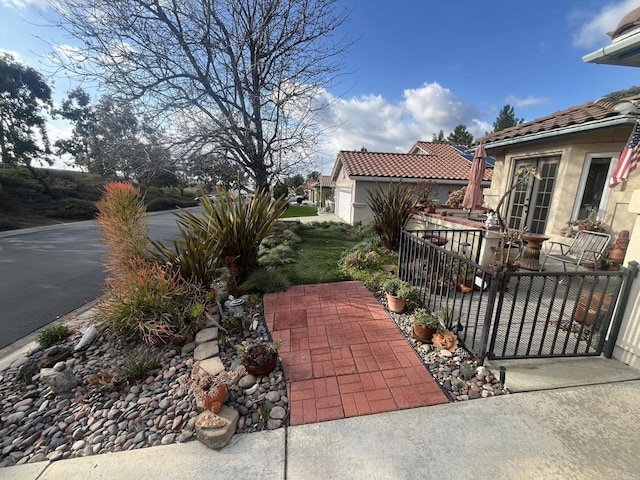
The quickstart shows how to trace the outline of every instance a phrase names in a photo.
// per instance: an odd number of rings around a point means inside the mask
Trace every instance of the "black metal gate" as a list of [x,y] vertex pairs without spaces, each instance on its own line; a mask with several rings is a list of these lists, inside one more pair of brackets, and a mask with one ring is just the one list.
[[424,306],[434,311],[444,308],[453,316],[458,338],[483,362],[485,358],[515,358],[593,356],[604,354],[611,357],[629,295],[630,286],[638,271],[638,264],[634,262],[626,269],[619,271],[588,271],[572,272],[556,271],[532,272],[516,271],[502,276],[476,263],[482,246],[482,230],[430,230],[426,231],[403,231],[399,259],[399,276],[419,289]]

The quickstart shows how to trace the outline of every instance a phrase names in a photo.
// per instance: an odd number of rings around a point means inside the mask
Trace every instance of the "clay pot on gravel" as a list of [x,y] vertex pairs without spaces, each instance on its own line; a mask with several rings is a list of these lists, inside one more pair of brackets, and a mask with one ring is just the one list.
[[386,294],[387,301],[389,310],[395,313],[401,313],[405,310],[406,306],[406,300],[402,297]]
[[217,386],[213,394],[205,394],[203,399],[204,407],[211,412],[216,414],[220,412],[224,403],[227,399],[228,391],[227,386],[223,384],[224,385]]
[[242,356],[242,363],[249,374],[256,375],[263,375],[269,372],[275,368],[278,359],[277,348],[274,344],[262,343],[248,347]]
[[412,334],[413,338],[423,343],[432,343],[433,336],[441,327],[437,316],[427,309],[425,308],[418,308],[414,314],[414,321]]

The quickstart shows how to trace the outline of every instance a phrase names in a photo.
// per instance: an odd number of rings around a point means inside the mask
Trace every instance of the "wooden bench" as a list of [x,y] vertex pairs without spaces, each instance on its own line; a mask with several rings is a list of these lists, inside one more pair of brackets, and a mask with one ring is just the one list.
[[549,248],[545,252],[545,258],[541,265],[540,270],[542,270],[547,260],[552,259],[562,262],[564,271],[567,271],[567,264],[574,265],[576,271],[580,266],[585,267],[590,264],[596,265],[598,261],[602,259],[604,251],[608,245],[611,237],[609,234],[602,233],[583,230],[579,230],[570,245],[560,242],[549,242]]

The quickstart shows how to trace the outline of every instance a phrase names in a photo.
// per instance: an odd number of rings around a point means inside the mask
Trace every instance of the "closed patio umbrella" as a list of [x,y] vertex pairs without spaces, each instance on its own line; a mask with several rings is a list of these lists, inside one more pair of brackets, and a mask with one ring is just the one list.
[[482,183],[485,171],[485,165],[486,153],[483,145],[479,145],[476,149],[474,156],[470,172],[469,181],[463,201],[462,206],[470,210],[477,207],[481,207],[483,203]]

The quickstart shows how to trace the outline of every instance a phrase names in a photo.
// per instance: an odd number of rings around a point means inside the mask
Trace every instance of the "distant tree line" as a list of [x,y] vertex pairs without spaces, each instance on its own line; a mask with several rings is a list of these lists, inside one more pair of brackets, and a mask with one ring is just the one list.
[[[446,137],[442,129],[437,133],[433,133],[432,142],[446,142],[459,145],[472,145],[474,138],[465,125],[461,124],[455,127]],[[524,122],[524,118],[516,118],[513,106],[506,104],[500,111],[496,119],[493,124],[493,128],[492,132],[485,132],[485,136],[517,125]]]

